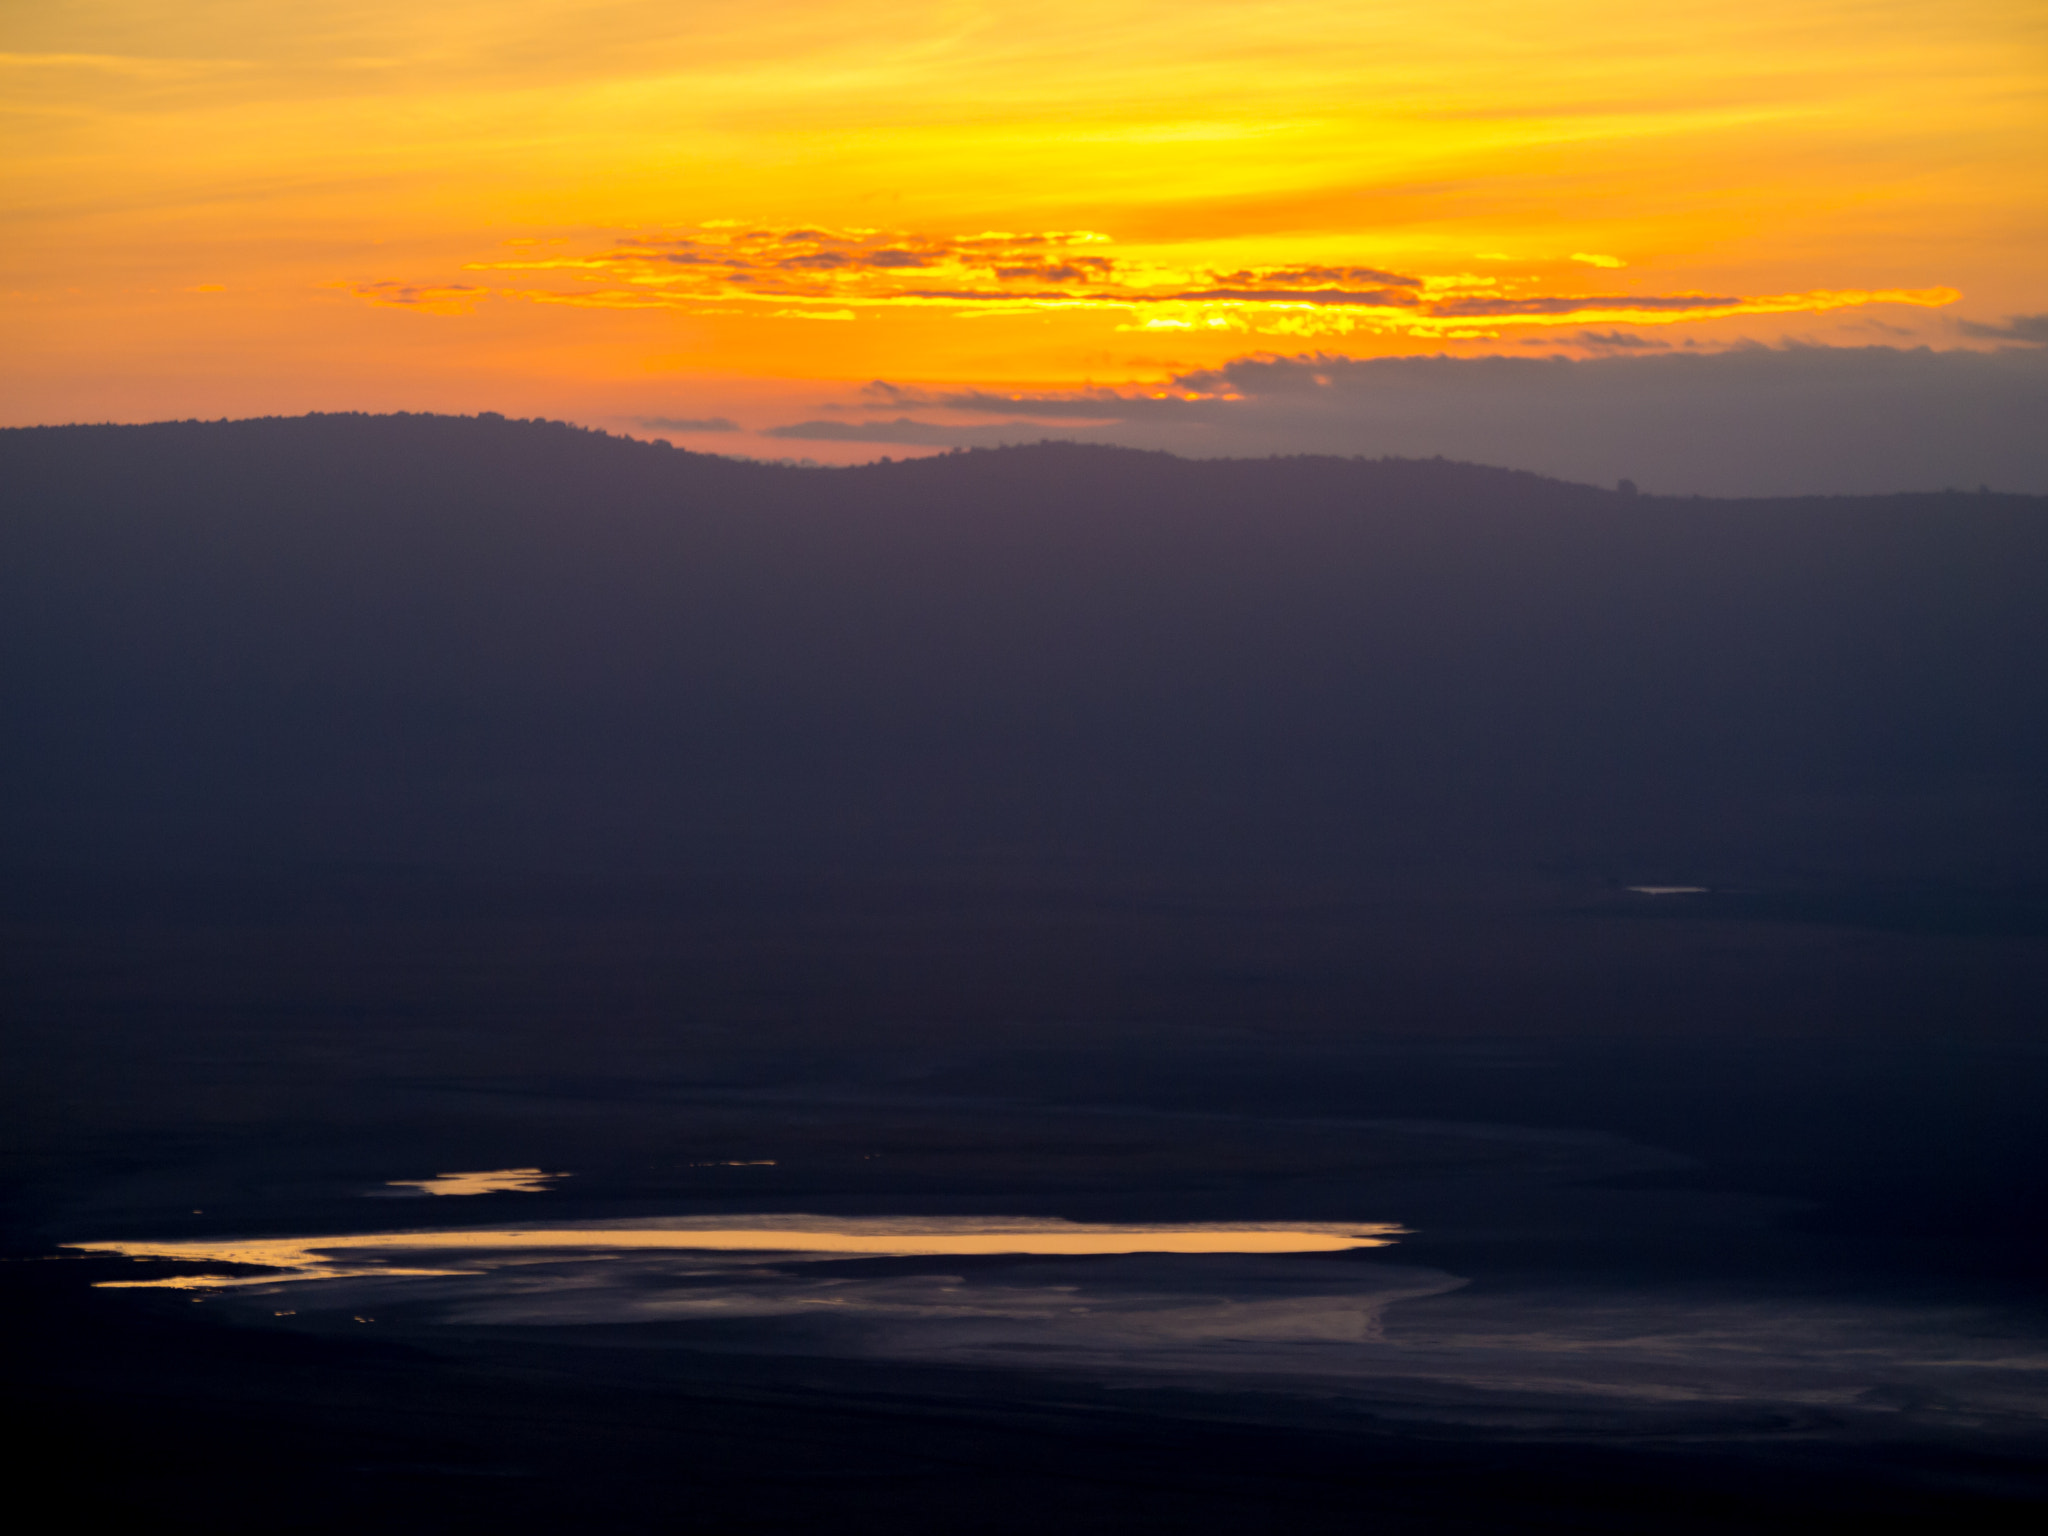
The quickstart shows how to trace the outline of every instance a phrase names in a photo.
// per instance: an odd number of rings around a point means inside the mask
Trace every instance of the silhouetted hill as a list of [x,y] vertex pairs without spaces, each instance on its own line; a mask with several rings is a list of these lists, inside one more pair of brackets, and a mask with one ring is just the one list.
[[[0,432],[0,1319],[26,1463],[56,1469],[86,1527],[322,1530],[1077,1531],[1506,1531],[2036,1530],[2043,1497],[2038,1374],[2048,1230],[2047,1012],[2048,500],[1966,495],[1766,502],[1658,500],[1444,461],[1208,460],[1053,444],[832,471],[733,462],[533,421],[333,417]],[[722,1214],[1025,1216],[1119,1222],[1400,1222],[1397,1249],[1300,1255],[820,1257],[758,1253],[612,1279],[596,1250],[538,1255],[495,1293],[485,1264],[218,1294],[90,1287],[171,1271],[55,1245],[442,1225],[506,1229]],[[547,1192],[380,1200],[439,1171],[564,1173]]]
[[741,463],[541,422],[419,416],[21,429],[0,433],[0,639],[7,732],[0,753],[0,814],[10,861],[20,865],[334,858],[619,868],[716,857],[918,860],[1003,854],[1214,866],[1561,865],[1626,875],[1742,882],[1804,869],[1896,879],[2023,880],[2048,846],[2048,500],[1979,494],[1729,502],[1640,497],[1446,461],[1291,459],[1216,462],[1056,443],[830,471]]

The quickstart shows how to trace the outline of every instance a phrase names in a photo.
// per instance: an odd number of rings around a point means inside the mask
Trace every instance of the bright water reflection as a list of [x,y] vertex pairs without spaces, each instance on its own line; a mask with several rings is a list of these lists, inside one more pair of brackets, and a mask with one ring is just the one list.
[[444,1173],[424,1179],[387,1181],[386,1189],[435,1196],[459,1196],[517,1192],[522,1193],[542,1192],[567,1175],[547,1173],[537,1167],[481,1171]]
[[[1363,1262],[1325,1262],[1317,1255],[1387,1247],[1403,1230],[1386,1223],[1267,1223],[1115,1226],[1014,1218],[865,1220],[783,1214],[285,1237],[76,1244],[85,1252],[188,1261],[188,1267],[260,1265],[260,1272],[124,1282],[250,1298],[273,1295],[273,1312],[318,1328],[354,1320],[386,1329],[561,1329],[653,1325],[647,1339],[707,1351],[842,1357],[1056,1373],[1114,1385],[1143,1382],[1345,1395],[1383,1411],[1498,1429],[1509,1421],[1540,1433],[1597,1419],[1639,1434],[1648,1423],[1691,1434],[1703,1423],[1750,1433],[1763,1411],[1789,1422],[1872,1411],[1895,1423],[1902,1403],[1923,1403],[1948,1426],[1967,1413],[2038,1436],[2048,1364],[2039,1331],[1983,1312],[1740,1293],[1699,1286],[1592,1289],[1572,1281],[1468,1287],[1461,1276],[1366,1255]],[[967,1255],[1033,1255],[1027,1263],[967,1263]],[[889,1256],[904,1262],[851,1266],[833,1259]]]
[[[731,1218],[675,1219],[629,1224],[595,1223],[519,1229],[449,1229],[318,1236],[81,1243],[67,1246],[82,1252],[220,1265],[260,1265],[273,1272],[250,1276],[178,1276],[154,1280],[101,1282],[104,1286],[199,1289],[372,1275],[459,1275],[478,1271],[447,1266],[445,1259],[479,1261],[537,1250],[571,1251],[593,1257],[624,1250],[737,1251],[779,1254],[889,1256],[1208,1254],[1262,1255],[1331,1252],[1390,1245],[1405,1229],[1391,1223],[1235,1224],[1101,1226],[1053,1219],[981,1218],[937,1219],[842,1219],[795,1215],[755,1217],[752,1225],[730,1226]],[[404,1255],[443,1257],[437,1267],[404,1267],[392,1261]]]

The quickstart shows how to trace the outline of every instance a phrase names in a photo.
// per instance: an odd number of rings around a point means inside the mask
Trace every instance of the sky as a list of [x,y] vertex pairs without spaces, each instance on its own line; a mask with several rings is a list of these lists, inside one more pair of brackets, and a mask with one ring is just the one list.
[[[1630,1],[1037,0],[1035,4],[764,0],[742,7],[594,0],[382,0],[285,7],[253,0],[8,2],[0,12],[4,334],[0,424],[399,409],[546,415],[718,452],[840,461],[1058,434],[1197,452],[1445,452],[1591,479],[1633,472],[1682,490],[1818,489],[1861,452],[1900,460],[1847,490],[1959,482],[2048,491],[2048,450],[2033,449],[2048,325],[2048,12],[2026,0],[1685,0],[1652,9]],[[1746,480],[1704,443],[1634,462],[1606,436],[1541,419],[1647,396],[1679,402],[1645,430],[1674,442],[1692,418],[1728,421],[1759,394],[1778,438]],[[1891,402],[1853,442],[1828,433],[1857,409],[1857,388]],[[1400,358],[1482,360],[1468,372],[1365,365]],[[1598,368],[1503,368],[1566,358]]]

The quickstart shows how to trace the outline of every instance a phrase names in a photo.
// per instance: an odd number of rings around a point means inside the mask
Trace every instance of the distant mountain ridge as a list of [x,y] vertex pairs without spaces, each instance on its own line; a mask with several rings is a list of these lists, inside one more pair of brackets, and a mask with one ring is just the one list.
[[705,456],[550,422],[427,416],[327,416],[0,431],[0,791],[6,858],[30,863],[274,855],[577,863],[694,859],[706,848],[920,858],[973,848],[1173,861],[1478,864],[1627,854],[1646,866],[1744,871],[1781,865],[2024,878],[2048,850],[2048,498],[1960,494],[1728,502],[1629,495],[1508,470],[1433,460],[1204,460],[1059,442],[827,470]]

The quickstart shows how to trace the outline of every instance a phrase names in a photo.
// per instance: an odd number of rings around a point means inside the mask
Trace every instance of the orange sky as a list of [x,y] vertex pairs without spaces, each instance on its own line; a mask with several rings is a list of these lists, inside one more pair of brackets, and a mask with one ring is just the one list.
[[[1355,3],[1117,0],[868,5],[781,0],[731,7],[551,0],[371,0],[297,8],[241,0],[10,5],[0,30],[7,216],[4,421],[121,420],[332,409],[495,409],[621,427],[652,417],[765,426],[824,408],[865,380],[1025,389],[1141,384],[1248,353],[1581,350],[1581,334],[1977,346],[1957,324],[2048,310],[2048,12],[2032,0],[1788,0]],[[676,437],[720,451],[779,452],[744,431]]]

